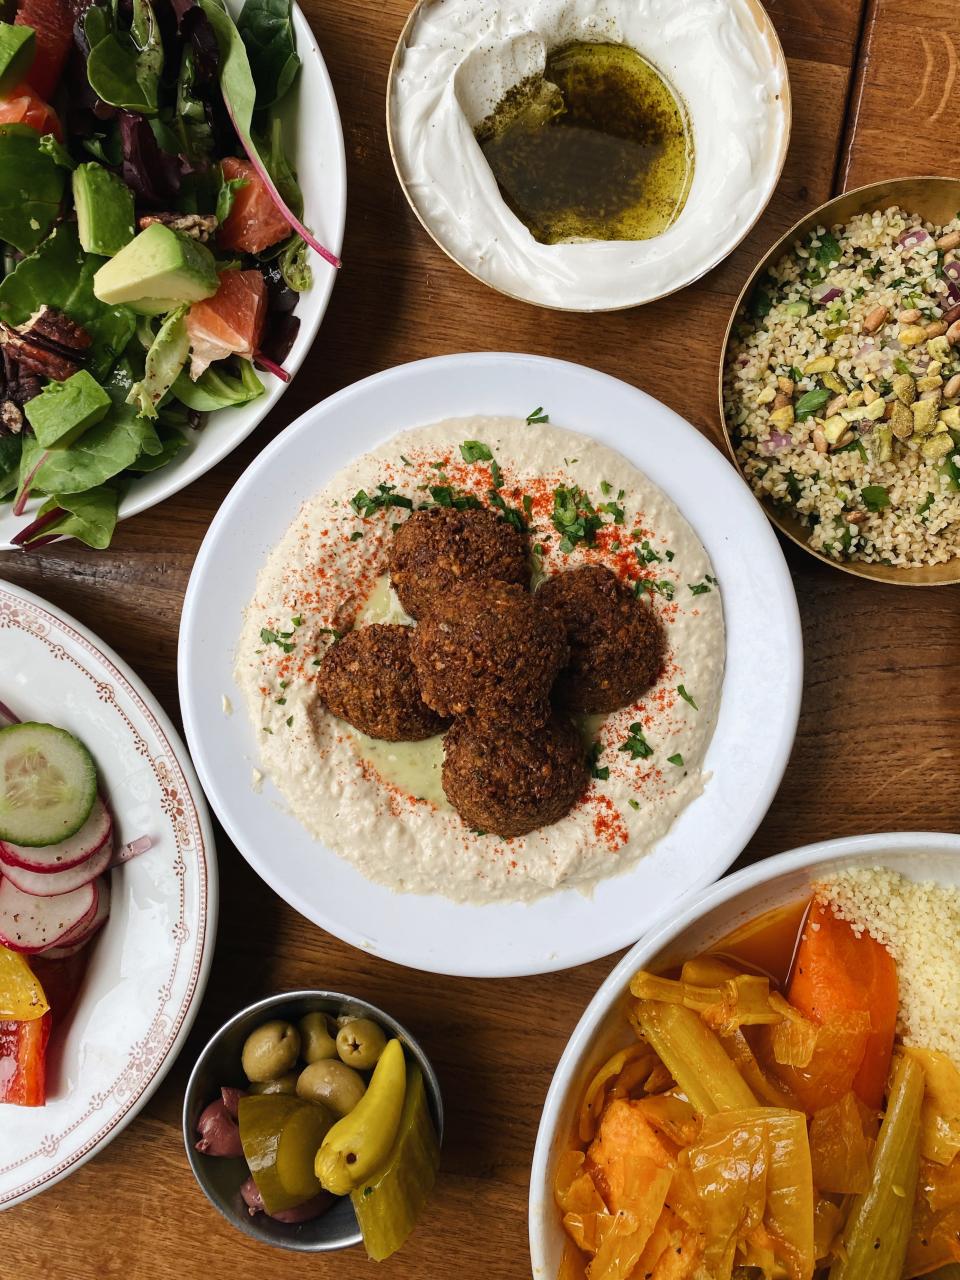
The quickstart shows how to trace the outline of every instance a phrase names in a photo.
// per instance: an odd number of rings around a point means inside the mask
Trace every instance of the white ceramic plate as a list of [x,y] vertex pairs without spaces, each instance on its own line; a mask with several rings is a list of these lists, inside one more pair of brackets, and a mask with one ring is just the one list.
[[8,1207],[62,1180],[109,1142],[144,1105],[174,1060],[191,1025],[206,983],[216,932],[218,867],[207,808],[186,752],[166,716],[134,673],[84,627],[31,594],[0,580],[0,697],[17,715],[64,726],[84,741],[95,757],[124,842],[146,834],[154,841],[150,851],[113,871],[110,919],[91,948],[90,964],[74,1008],[50,1040],[48,1102],[42,1109],[0,1105],[0,1208]]
[[529,1205],[529,1237],[534,1280],[556,1280],[565,1238],[552,1193],[554,1167],[569,1133],[569,1117],[592,1070],[632,1038],[621,1013],[631,977],[641,968],[668,968],[716,944],[738,926],[770,910],[809,898],[812,881],[844,867],[883,865],[911,879],[960,886],[960,835],[923,832],[883,834],[843,838],[806,846],[760,862],[691,897],[664,924],[643,939],[623,958],[594,996],[573,1033],[560,1060],[544,1104],[531,1171]]
[[[339,113],[329,75],[314,34],[298,5],[293,5],[293,17],[298,51],[303,64],[296,85],[282,109],[286,145],[295,162],[305,201],[305,222],[325,246],[339,257],[342,245],[346,210],[346,173],[344,147]],[[185,488],[235,449],[271,411],[288,386],[273,375],[257,371],[266,391],[251,403],[210,413],[201,432],[191,433],[191,445],[171,464],[134,481],[120,506],[120,520],[141,513]],[[313,286],[301,295],[295,313],[300,319],[300,328],[284,366],[291,375],[296,375],[314,341],[329,302],[337,272],[311,250],[309,258],[313,273]],[[0,511],[0,549],[11,547],[11,538],[33,518],[42,501],[31,501],[23,517],[14,516],[8,503]],[[242,6],[242,0],[231,0],[228,6],[235,17]]]
[[[178,663],[182,709],[188,742],[208,797],[233,840],[262,877],[298,911],[351,944],[411,967],[457,975],[506,976],[550,971],[583,963],[631,943],[688,889],[704,885],[727,869],[754,831],[778,787],[795,736],[802,677],[801,633],[792,583],[776,539],[745,483],[712,445],[673,412],[640,391],[605,375],[564,362],[513,354],[472,354],[437,358],[395,368],[349,387],[306,413],[267,448],[240,479],[216,515],[198,555],[183,607]],[[259,793],[250,786],[257,745],[231,672],[241,619],[263,561],[305,501],[347,462],[403,429],[470,414],[525,415],[536,405],[547,405],[553,425],[582,431],[621,451],[671,497],[702,539],[722,585],[728,649],[719,720],[703,769],[711,780],[652,853],[627,873],[599,884],[591,898],[567,889],[529,904],[461,905],[438,896],[398,895],[372,882],[307,834],[267,783]],[[226,694],[238,711],[229,721],[221,708]]]

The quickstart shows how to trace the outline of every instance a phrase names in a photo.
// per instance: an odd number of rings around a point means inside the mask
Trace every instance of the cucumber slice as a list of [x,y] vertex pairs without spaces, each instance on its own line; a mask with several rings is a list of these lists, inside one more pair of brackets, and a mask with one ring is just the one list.
[[66,730],[46,724],[25,722],[0,729],[0,840],[28,847],[39,847],[61,842],[76,832],[88,819],[97,795],[97,776],[94,761],[84,745]]

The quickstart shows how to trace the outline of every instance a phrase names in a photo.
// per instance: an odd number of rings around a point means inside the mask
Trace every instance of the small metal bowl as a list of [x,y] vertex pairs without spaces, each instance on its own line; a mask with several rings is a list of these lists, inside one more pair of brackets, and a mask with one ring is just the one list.
[[[726,419],[724,397],[724,374],[734,328],[743,305],[758,281],[778,260],[791,251],[794,241],[801,239],[819,225],[829,227],[846,222],[857,214],[897,206],[938,225],[953,219],[960,206],[960,179],[929,176],[885,180],[854,189],[819,206],[788,230],[759,262],[746,282],[734,306],[723,343],[719,372],[719,398],[720,420],[726,447],[735,466],[741,470],[730,426]],[[760,498],[760,502],[774,526],[786,537],[823,563],[860,578],[892,584],[921,587],[960,583],[960,555],[943,564],[912,567],[834,559],[809,546],[810,529],[788,511],[779,507],[768,498]]]
[[438,1080],[422,1048],[395,1019],[367,1001],[332,991],[304,990],[269,996],[239,1011],[214,1034],[200,1054],[188,1080],[183,1107],[183,1135],[187,1157],[196,1180],[212,1205],[233,1225],[255,1241],[304,1253],[321,1253],[348,1248],[363,1241],[349,1197],[338,1199],[326,1213],[301,1224],[282,1223],[262,1213],[251,1216],[238,1190],[249,1175],[245,1160],[203,1155],[195,1149],[197,1120],[204,1108],[218,1096],[222,1085],[240,1085],[244,1080],[240,1055],[247,1035],[271,1018],[296,1022],[309,1012],[321,1011],[335,1018],[346,1015],[371,1019],[403,1044],[406,1054],[420,1066],[438,1139],[443,1140],[443,1104]]

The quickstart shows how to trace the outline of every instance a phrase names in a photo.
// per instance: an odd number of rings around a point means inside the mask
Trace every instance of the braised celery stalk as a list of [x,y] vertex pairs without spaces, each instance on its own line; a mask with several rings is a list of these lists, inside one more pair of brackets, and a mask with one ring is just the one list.
[[757,1100],[724,1049],[719,1039],[695,1012],[677,1004],[666,1004],[650,1000],[640,1000],[636,1008],[637,1019],[645,1037],[697,1112],[705,1116],[726,1110],[757,1107]]
[[916,1060],[901,1053],[895,1061],[886,1110],[873,1156],[870,1188],[854,1199],[843,1234],[840,1255],[830,1269],[829,1280],[900,1280],[907,1251],[919,1173],[920,1153],[920,1116],[924,1093],[924,1071]]

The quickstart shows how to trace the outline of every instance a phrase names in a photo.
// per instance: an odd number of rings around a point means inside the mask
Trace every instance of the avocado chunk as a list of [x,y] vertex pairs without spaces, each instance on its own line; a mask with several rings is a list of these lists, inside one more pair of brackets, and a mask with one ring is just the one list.
[[169,299],[173,306],[202,300],[216,293],[219,283],[214,256],[204,245],[160,223],[153,223],[138,234],[95,273],[92,288],[98,300],[108,304],[134,304],[144,300]]
[[72,175],[72,187],[77,219],[79,241],[84,251],[104,257],[113,257],[135,237],[133,191],[117,177],[97,163],[89,162],[77,166]]
[[5,96],[25,78],[33,62],[35,54],[35,32],[29,26],[0,22],[0,97]]
[[103,419],[112,404],[109,396],[88,371],[81,370],[61,382],[49,382],[41,392],[26,403],[24,412],[41,447],[45,449],[57,446],[63,447],[72,443],[87,429]]

